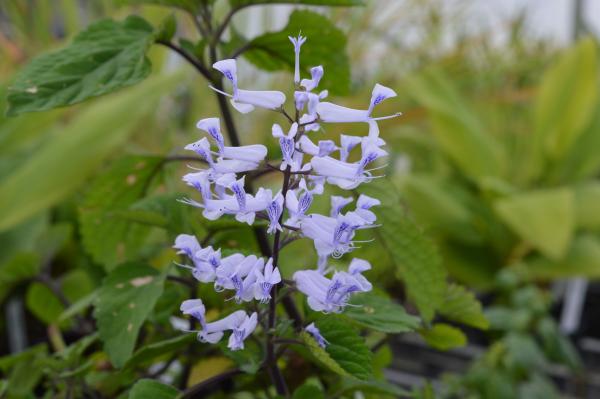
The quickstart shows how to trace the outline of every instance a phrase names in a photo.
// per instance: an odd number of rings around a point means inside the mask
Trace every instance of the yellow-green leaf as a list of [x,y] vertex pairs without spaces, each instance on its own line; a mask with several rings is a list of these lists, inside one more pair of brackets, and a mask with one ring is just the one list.
[[503,221],[522,239],[530,244],[552,259],[559,259],[565,254],[569,247],[573,235],[575,222],[574,195],[569,188],[556,188],[524,192],[498,200],[495,204],[495,210]]
[[35,153],[17,169],[0,182],[0,231],[6,230],[18,224],[31,216],[56,204],[80,187],[114,149],[123,143],[136,125],[155,106],[156,102],[167,90],[180,80],[180,75],[170,75],[158,76],[124,92],[98,101],[81,111],[64,127],[56,130],[55,137]]
[[421,335],[429,345],[440,350],[448,350],[466,345],[467,339],[463,332],[457,328],[443,323],[436,323],[429,329],[420,331]]
[[598,96],[598,86],[599,82],[597,49],[594,40],[590,38],[582,40],[575,46],[564,53],[558,60],[544,75],[535,105],[535,134],[547,154],[552,158],[557,158],[566,153],[588,123],[595,107]]
[[476,299],[474,294],[461,285],[455,284],[448,284],[445,299],[439,309],[439,313],[448,319],[478,328],[483,329],[488,329],[489,323],[482,311],[481,303]]

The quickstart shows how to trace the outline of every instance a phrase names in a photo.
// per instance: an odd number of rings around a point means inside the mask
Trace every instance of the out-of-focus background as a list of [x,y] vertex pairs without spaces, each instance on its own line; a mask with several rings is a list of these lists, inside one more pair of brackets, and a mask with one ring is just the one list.
[[[400,109],[404,116],[381,123],[381,133],[391,153],[386,173],[397,187],[405,210],[435,242],[449,278],[474,290],[484,305],[490,325],[489,331],[467,330],[468,345],[447,351],[436,350],[409,334],[392,341],[385,374],[390,381],[409,388],[431,382],[434,390],[452,397],[510,398],[597,397],[600,393],[600,249],[600,121],[598,38],[600,34],[600,1],[591,0],[370,0],[365,7],[327,9],[310,7],[329,16],[346,34],[352,75],[348,96],[331,97],[349,106],[364,107],[376,81],[394,89],[399,96],[380,107],[382,114]],[[193,124],[199,119],[217,114],[217,106],[204,81],[176,54],[158,46],[149,51],[154,67],[150,84],[71,107],[10,118],[0,115],[0,299],[3,308],[0,324],[0,354],[16,353],[37,343],[52,328],[63,328],[64,309],[93,293],[104,272],[97,264],[116,264],[134,252],[161,262],[170,257],[169,242],[163,233],[153,231],[144,235],[145,246],[127,242],[124,246],[97,245],[105,236],[129,234],[123,224],[115,224],[93,233],[96,220],[105,217],[98,196],[112,197],[113,208],[135,202],[108,187],[88,196],[91,184],[122,154],[177,154],[185,144],[200,137]],[[16,73],[36,55],[65,45],[75,34],[102,17],[122,18],[134,11],[157,25],[166,15],[164,8],[149,5],[121,6],[115,0],[1,0],[0,11],[0,107],[5,110],[5,91]],[[294,6],[275,5],[266,7],[250,7],[234,17],[235,29],[248,37],[283,28]],[[270,133],[275,114],[257,111],[239,122],[243,143],[262,142],[275,149]],[[265,73],[244,62],[239,66],[242,85],[287,90],[290,73]],[[374,262],[373,278],[385,286],[390,260],[380,258],[376,245],[356,252]],[[310,262],[311,245],[298,242],[286,249],[294,260],[282,267],[289,272]],[[174,178],[158,189],[164,193],[178,193],[185,189],[177,178],[185,168],[171,164],[168,169]],[[53,263],[52,276],[58,276],[67,296],[59,299],[43,280],[49,263]],[[181,18],[177,33],[193,35],[194,25]],[[402,287],[388,283],[386,290],[402,297]],[[0,361],[0,367],[7,376],[13,363]],[[334,128],[323,137],[334,137],[342,131]],[[249,238],[222,236],[231,243]],[[143,225],[142,214],[128,215]]]

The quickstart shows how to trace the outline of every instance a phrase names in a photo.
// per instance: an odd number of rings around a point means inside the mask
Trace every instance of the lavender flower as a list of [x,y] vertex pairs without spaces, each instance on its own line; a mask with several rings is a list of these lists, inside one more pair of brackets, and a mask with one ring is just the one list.
[[201,329],[197,332],[198,340],[202,342],[206,342],[214,344],[221,340],[225,331],[230,330],[232,331],[229,341],[228,346],[231,350],[239,350],[244,348],[244,340],[255,330],[257,323],[257,316],[256,311],[249,316],[243,311],[236,311],[224,318],[215,322],[207,323],[205,317],[205,307],[200,299],[192,299],[183,302],[180,309],[185,314],[190,315],[197,319],[200,323]]
[[322,336],[319,330],[315,325],[314,323],[311,323],[305,327],[305,331],[309,333],[315,340],[320,347],[324,348],[328,345],[328,341]]
[[338,313],[342,311],[353,293],[370,291],[372,286],[361,273],[371,268],[367,261],[362,260],[358,260],[348,272],[335,272],[331,280],[315,270],[309,270],[299,271],[294,274],[293,278],[299,291],[307,295],[309,307],[316,311],[322,311],[328,313]]
[[[325,183],[350,191],[378,177],[374,172],[382,167],[373,165],[386,155],[384,139],[380,139],[378,121],[400,115],[373,117],[375,106],[397,95],[393,90],[377,83],[374,87],[367,110],[353,109],[323,101],[329,95],[326,90],[316,91],[325,73],[322,66],[311,67],[310,78],[301,78],[300,51],[307,38],[300,36],[289,38],[294,47],[295,62],[294,75],[295,90],[294,97],[295,118],[286,131],[279,123],[272,126],[272,136],[279,141],[282,157],[280,166],[285,182],[281,190],[274,195],[272,190],[260,186],[254,194],[246,183],[246,173],[265,166],[267,148],[263,145],[226,146],[218,118],[204,118],[197,122],[197,128],[209,134],[186,147],[207,163],[206,167],[194,170],[183,177],[184,182],[198,192],[199,199],[186,198],[180,201],[201,209],[205,219],[214,220],[229,214],[239,222],[252,225],[257,217],[269,220],[267,232],[274,235],[280,249],[284,238],[306,238],[312,240],[318,257],[316,267],[295,272],[292,277],[297,290],[306,295],[309,307],[316,312],[338,313],[344,310],[352,296],[372,289],[372,285],[363,274],[371,268],[371,263],[354,257],[346,271],[337,271],[328,265],[329,258],[341,258],[365,242],[355,238],[361,230],[376,227],[376,216],[372,208],[381,204],[378,199],[363,195],[357,197],[332,195],[329,199],[331,207],[328,215],[310,212],[316,196],[323,195]],[[213,283],[216,292],[233,291],[229,298],[239,304],[254,301],[264,304],[272,300],[273,288],[284,281],[274,257],[267,259],[236,253],[222,258],[221,249],[210,246],[202,247],[194,236],[183,234],[176,238],[174,248],[191,261],[192,265],[184,265],[200,283]],[[205,319],[205,306],[199,298],[182,302],[181,311],[199,320],[198,340],[215,344],[222,339],[226,331],[231,330],[228,347],[233,350],[244,349],[244,340],[256,329],[258,314],[239,310],[218,321],[207,323]],[[283,110],[285,95],[278,91],[261,91],[243,90],[238,87],[237,65],[234,59],[217,61],[213,66],[231,83],[232,94],[212,88],[230,98],[233,106],[241,113],[247,113],[258,107],[277,111],[292,119]],[[321,123],[358,122],[367,123],[368,131],[362,136],[340,135],[339,140],[318,140],[308,134],[321,129]],[[323,349],[328,343],[312,322],[305,329]],[[268,163],[266,172],[278,171]]]
[[267,303],[271,298],[270,292],[273,286],[281,282],[281,277],[278,267],[273,268],[272,258],[270,258],[265,265],[263,271],[255,270],[256,280],[254,298],[262,303]]
[[235,59],[227,59],[213,63],[213,67],[222,73],[231,83],[233,87],[233,94],[231,95],[215,88],[211,86],[211,88],[219,93],[231,98],[231,103],[235,109],[244,114],[252,111],[257,107],[275,110],[280,108],[284,103],[286,99],[285,95],[281,92],[277,91],[263,91],[243,90],[238,88],[237,77],[237,68]]

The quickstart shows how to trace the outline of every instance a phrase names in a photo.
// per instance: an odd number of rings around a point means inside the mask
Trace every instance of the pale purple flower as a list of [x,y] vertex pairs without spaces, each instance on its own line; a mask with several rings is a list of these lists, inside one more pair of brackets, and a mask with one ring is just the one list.
[[309,92],[317,87],[322,77],[323,77],[324,71],[322,66],[317,66],[310,69],[311,74],[311,79],[301,79],[300,86],[304,87],[305,90]]
[[273,110],[278,109],[283,105],[286,99],[285,95],[279,91],[265,91],[243,90],[238,88],[236,59],[226,59],[214,63],[213,67],[222,73],[231,83],[233,87],[233,93],[232,95],[217,89],[211,86],[212,89],[226,96],[231,98],[231,103],[235,109],[242,113],[247,113],[253,111],[256,107],[269,109]]
[[229,340],[228,347],[232,350],[244,349],[244,340],[255,330],[257,323],[257,315],[255,311],[250,317],[244,311],[240,310],[234,312],[222,319],[214,322],[207,323],[205,316],[205,307],[200,299],[191,299],[183,302],[180,308],[182,312],[195,318],[200,322],[201,329],[197,333],[198,341],[215,344],[221,340],[225,331],[231,330],[232,332]]
[[317,113],[317,107],[320,101],[327,97],[329,91],[325,90],[317,94],[305,91],[295,91],[295,103],[297,111],[302,111],[307,104],[307,113],[301,115],[299,122],[304,126],[304,130],[308,132],[313,131],[317,131],[321,128],[318,122],[319,117]]
[[366,122],[374,120],[381,120],[395,117],[400,115],[400,113],[382,117],[373,118],[371,115],[374,107],[384,101],[385,99],[395,97],[396,93],[391,89],[380,84],[376,84],[372,92],[370,104],[367,110],[361,110],[349,108],[328,102],[320,102],[317,106],[317,112],[321,121],[330,123],[339,122]]
[[307,187],[306,179],[301,179],[300,181],[298,190],[289,190],[286,194],[286,206],[290,215],[290,217],[286,223],[292,226],[297,227],[300,220],[304,218],[313,201],[313,194],[317,192],[322,192],[322,186],[318,186],[312,189],[312,190]]
[[266,233],[273,234],[276,230],[283,231],[282,227],[279,222],[281,216],[283,211],[283,207],[284,199],[282,194],[279,192],[267,206],[266,209],[269,220],[269,226]]
[[196,280],[207,283],[212,282],[216,279],[216,271],[222,262],[235,262],[242,259],[244,255],[238,254],[234,254],[227,257],[222,260],[220,249],[216,250],[209,246],[196,252],[195,256],[194,267],[192,271],[192,274]]
[[[212,247],[202,248],[195,237],[190,235],[181,234],[176,238],[174,248],[179,249],[178,254],[184,254],[192,261],[194,266],[178,265],[191,270],[193,275],[198,281],[205,282],[211,282],[215,280],[217,267],[221,264],[221,257],[220,250],[214,251]],[[234,255],[232,255],[230,261],[236,262]]]
[[201,249],[201,247],[196,237],[192,235],[181,234],[176,237],[173,248],[179,250],[176,254],[185,254],[189,258],[193,260],[197,251]]
[[296,84],[300,83],[300,55],[301,47],[306,41],[306,37],[304,37],[299,34],[297,37],[293,37],[289,36],[289,40],[291,41],[294,47],[295,58],[294,81]]
[[317,145],[305,135],[298,140],[298,144],[300,148],[300,150],[306,154],[321,157],[327,156],[338,149],[338,148],[332,140],[319,140]]
[[322,336],[319,330],[315,325],[314,323],[311,323],[305,327],[305,331],[309,333],[315,340],[320,347],[325,349],[328,344],[328,341]]
[[215,284],[215,288],[218,292],[224,289],[235,290],[234,298],[238,303],[251,301],[254,296],[254,287],[256,280],[256,270],[261,271],[264,266],[264,259],[251,255],[244,258],[242,261],[235,264],[231,263],[223,264],[216,270],[217,278]]
[[229,339],[228,344],[228,348],[233,351],[240,350],[244,349],[244,341],[255,329],[257,325],[257,313],[253,312],[250,316],[245,315],[243,320],[236,319],[234,324],[232,326],[232,333]]
[[[361,144],[363,138],[358,136],[340,135],[340,161],[346,161],[350,153],[357,145]],[[371,123],[376,124],[376,121]]]
[[[299,291],[303,293],[307,296],[308,304],[311,309],[328,313],[338,313],[342,311],[353,293],[369,291],[371,288],[370,283],[358,279],[355,275],[345,272],[336,272],[330,280],[322,274],[315,270],[303,270],[294,273],[293,278]],[[357,276],[363,277],[358,271]]]
[[336,218],[324,216],[319,214],[312,214],[301,220],[300,227],[303,235],[312,239],[316,250],[319,257],[326,257],[331,255],[335,258],[339,258],[344,254],[353,250],[355,247],[353,240],[356,230],[366,225],[366,222],[361,218],[353,214],[343,215],[338,215]]
[[257,269],[255,271],[256,277],[254,298],[262,303],[267,303],[271,298],[270,292],[273,286],[281,282],[281,277],[278,267],[273,268],[272,258],[270,258],[266,263],[262,272]]
[[196,125],[197,128],[206,131],[216,142],[220,152],[222,154],[224,147],[224,139],[221,133],[220,128],[220,122],[219,118],[212,117],[214,118],[207,118],[199,120]]
[[319,175],[327,177],[327,182],[336,185],[341,188],[347,190],[353,189],[365,182],[370,182],[373,178],[371,171],[366,169],[368,165],[379,158],[387,155],[386,151],[382,149],[377,145],[375,140],[362,140],[362,156],[359,162],[352,163],[336,159],[329,156],[325,157],[313,157],[311,161],[312,170]]
[[255,196],[244,192],[242,195],[243,187],[240,187],[240,180],[231,183],[229,188],[235,193],[232,195],[228,195],[218,199],[204,198],[202,203],[189,199],[183,199],[181,202],[203,209],[202,215],[209,220],[215,220],[225,214],[235,215],[236,220],[246,223],[250,225],[254,222],[256,212],[264,211],[272,201],[272,191],[260,188]]
[[368,261],[358,258],[354,258],[351,262],[348,268],[348,274],[354,281],[350,283],[356,283],[360,288],[360,290],[365,292],[372,290],[372,284],[361,274],[364,272],[371,269],[371,265]]
[[330,199],[331,203],[330,214],[330,216],[335,218],[336,217],[340,214],[344,207],[354,201],[353,197],[345,197],[332,195]]
[[294,139],[296,135],[298,127],[297,123],[293,123],[290,128],[287,134],[284,134],[281,126],[277,124],[273,124],[272,129],[272,136],[279,139],[281,151],[282,151],[283,161],[280,167],[284,171],[288,165],[292,165],[294,163],[293,158],[295,151],[295,141]]
[[197,172],[189,173],[183,176],[182,180],[190,186],[194,187],[201,195],[204,200],[210,199],[212,198],[211,187],[210,175],[210,171],[206,170],[202,170]]
[[209,141],[204,136],[203,138],[193,143],[191,143],[185,146],[184,149],[193,151],[209,164],[209,167],[213,165],[212,153]]
[[374,223],[376,220],[376,215],[370,210],[373,206],[377,206],[381,205],[380,200],[368,196],[363,194],[361,194],[358,199],[356,208],[355,212],[366,221],[369,223]]
[[267,155],[267,148],[262,145],[252,145],[232,147],[228,146],[223,146],[219,149],[219,153],[214,154],[220,156],[217,161],[214,161],[209,141],[204,137],[196,142],[186,145],[184,149],[193,151],[208,163],[210,169],[214,173],[218,174],[246,172],[257,168]]

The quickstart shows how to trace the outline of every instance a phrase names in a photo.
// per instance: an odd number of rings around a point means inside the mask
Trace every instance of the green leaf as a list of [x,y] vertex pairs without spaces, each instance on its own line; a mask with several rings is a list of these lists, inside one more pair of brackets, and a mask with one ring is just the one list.
[[563,397],[556,389],[553,384],[552,380],[541,374],[535,374],[532,379],[519,385],[517,396],[520,398],[537,399],[558,399]]
[[151,79],[136,87],[97,102],[81,111],[64,127],[55,131],[55,136],[9,176],[0,181],[0,231],[8,229],[20,223],[33,215],[58,203],[85,183],[91,174],[95,172],[104,159],[123,143],[136,125],[154,106],[157,100],[171,87],[180,80],[180,75],[162,75]]
[[[64,305],[54,293],[45,285],[36,282],[29,285],[26,296],[26,303],[29,310],[39,319],[48,324],[54,323],[58,322],[60,317],[64,310]],[[71,302],[75,302],[89,294],[93,289],[93,284],[88,274],[83,270],[79,269],[75,269],[61,277],[58,282],[66,299]]]
[[550,317],[546,317],[538,322],[537,330],[542,339],[543,347],[544,345],[544,352],[550,360],[567,365],[572,371],[577,371],[582,369],[582,361],[577,351],[569,339],[561,334],[555,321]]
[[146,379],[142,379],[134,385],[129,394],[129,399],[175,399],[179,395],[179,391],[173,387],[154,380]]
[[334,94],[344,94],[348,92],[350,83],[350,67],[348,58],[344,50],[346,46],[346,39],[344,33],[336,27],[329,19],[322,15],[311,11],[303,10],[295,10],[290,16],[287,26],[281,31],[273,33],[267,33],[252,40],[248,43],[248,50],[242,54],[252,63],[258,67],[268,71],[289,70],[293,71],[295,61],[293,48],[287,36],[297,36],[300,31],[309,40],[302,46],[301,61],[301,68],[305,76],[310,76],[310,68],[319,65],[323,66],[325,74],[319,87],[323,89],[328,89]]
[[574,200],[574,193],[569,188],[556,188],[554,189],[543,189],[516,194],[497,201],[494,205],[496,211],[502,220],[518,235],[524,240],[539,250],[545,255],[553,259],[560,259],[569,248],[574,230],[575,219]]
[[28,310],[37,318],[47,324],[52,324],[58,319],[64,308],[60,301],[48,287],[38,282],[30,284],[26,293],[26,305]]
[[169,41],[173,38],[176,32],[177,28],[177,20],[174,14],[170,14],[163,19],[156,34],[156,40]]
[[297,388],[292,395],[292,399],[304,399],[308,398],[315,399],[325,399],[325,396],[321,388],[312,383],[305,383]]
[[410,94],[416,98],[419,103],[426,107],[431,119],[433,127],[432,131],[442,150],[458,167],[465,175],[478,181],[487,176],[497,177],[501,175],[504,167],[505,154],[503,154],[501,145],[494,140],[493,136],[486,133],[485,127],[448,79],[440,70],[430,68],[416,76],[410,76],[405,82]]
[[413,331],[417,329],[420,325],[420,321],[418,317],[408,314],[402,306],[393,302],[389,299],[373,294],[366,293],[366,294],[355,295],[350,302],[353,306],[347,306],[344,314],[362,326],[386,333],[399,333]]
[[583,235],[574,239],[572,245],[568,252],[563,259],[554,261],[541,256],[530,259],[526,263],[518,265],[518,270],[521,274],[521,278],[532,280],[551,280],[576,276],[580,276],[590,278],[600,278],[600,240],[596,237],[592,235]]
[[38,254],[27,252],[21,252],[16,254],[9,260],[1,264],[0,265],[0,302],[2,302],[5,296],[9,294],[10,290],[15,286],[23,281],[33,278],[38,274],[40,267],[41,261]]
[[125,369],[134,367],[140,364],[143,364],[155,359],[166,354],[175,353],[185,347],[197,340],[195,334],[182,334],[173,338],[152,343],[144,346],[137,350],[124,366]]
[[145,54],[154,39],[153,28],[141,17],[131,16],[121,22],[110,20],[103,20],[95,23],[75,37],[70,46],[57,51],[45,54],[35,59],[22,70],[9,90],[7,99],[9,104],[7,115],[16,115],[27,112],[40,111],[78,103],[90,98],[96,97],[139,82],[148,76],[151,70],[150,63]]
[[546,153],[552,158],[559,158],[567,152],[589,122],[594,110],[598,95],[599,76],[598,71],[598,60],[596,44],[592,38],[586,38],[564,53],[552,67],[544,74],[534,110],[536,136]]
[[600,230],[600,182],[596,181],[592,181],[586,184],[583,184],[575,188],[575,216],[577,226],[586,229]]
[[431,175],[411,173],[401,177],[400,187],[403,198],[408,202],[410,209],[415,215],[416,220],[427,225],[445,235],[450,235],[459,240],[469,243],[476,243],[481,241],[481,233],[474,228],[474,222],[475,216],[464,200],[451,190],[456,187],[455,182],[447,182]]
[[485,310],[485,315],[490,325],[490,329],[506,331],[516,330],[523,331],[527,330],[531,324],[532,314],[528,309],[512,309],[502,306],[493,306]]
[[356,392],[356,391],[372,393],[378,395],[391,396],[395,398],[406,397],[411,397],[411,393],[403,389],[396,385],[383,381],[376,380],[362,381],[354,379],[344,378],[341,385],[339,392],[342,393]]
[[365,4],[364,0],[230,0],[229,3],[234,8],[241,8],[254,5],[281,4],[293,4],[331,6],[357,6]]
[[[138,201],[131,205],[128,210],[119,213],[120,217],[143,224],[151,225],[167,229],[177,234],[183,231],[190,231],[195,227],[189,213],[189,208],[182,206],[178,200],[186,195],[182,193],[167,193],[148,196]],[[208,226],[212,224],[201,221],[202,226]]]
[[448,284],[445,299],[439,309],[439,313],[451,321],[459,322],[474,327],[481,329],[488,329],[489,323],[482,311],[481,303],[475,298],[474,294],[461,285],[455,284]]
[[534,338],[524,333],[510,333],[504,340],[507,351],[505,362],[508,369],[523,373],[528,373],[532,370],[539,370],[543,368],[547,362],[543,352],[541,350]]
[[328,318],[319,320],[315,323],[321,334],[327,341],[328,343],[325,349],[321,348],[316,342],[312,336],[305,332],[301,332],[301,336],[308,346],[310,351],[317,360],[336,373],[343,376],[350,376],[362,380],[369,380],[372,376],[372,354],[366,345],[364,339],[351,327],[338,317],[328,316]]
[[45,344],[39,344],[20,353],[0,358],[0,368],[8,378],[7,398],[16,398],[31,397],[28,395],[33,395],[33,390],[43,376],[44,371],[43,366],[43,362],[47,357],[47,348]]
[[466,345],[467,339],[463,332],[457,328],[443,323],[435,323],[431,329],[423,330],[420,332],[422,336],[429,345],[440,350],[448,350]]
[[561,170],[561,178],[568,181],[577,180],[596,176],[600,168],[600,154],[596,149],[600,147],[600,101],[598,101],[590,123],[580,135],[569,152],[565,156],[560,164]]
[[89,294],[79,299],[73,303],[66,309],[61,313],[58,319],[59,322],[62,322],[71,318],[77,314],[82,312],[93,304],[98,294],[98,291],[94,291]]
[[118,5],[139,5],[144,4],[162,6],[183,9],[181,10],[187,11],[195,15],[198,13],[198,8],[199,2],[196,0],[117,0]]
[[98,324],[98,329],[106,351],[113,364],[117,367],[122,367],[129,358],[133,352],[138,333],[144,321],[151,312],[163,289],[164,277],[156,269],[140,263],[126,263],[113,270],[105,279],[99,293],[96,303],[94,314]]
[[83,245],[96,261],[104,265],[106,269],[110,270],[116,265],[134,257],[150,232],[150,227],[141,224],[135,223],[121,217],[121,212],[128,211],[129,207],[142,197],[150,179],[161,161],[160,157],[144,156],[127,156],[116,161],[109,170],[95,180],[87,193],[80,210],[80,220]]
[[66,244],[72,235],[73,231],[72,225],[68,223],[59,223],[49,227],[46,231],[43,232],[37,241],[37,250],[44,262],[51,260]]
[[382,227],[376,230],[385,248],[390,254],[396,266],[399,277],[404,281],[410,297],[418,308],[423,319],[429,321],[433,318],[434,312],[442,303],[446,290],[446,273],[436,248],[431,240],[416,226],[414,222],[404,215],[404,211],[392,182],[386,181],[381,183],[371,184],[363,191],[367,194],[380,199],[383,205],[375,209],[378,219],[382,223]]
[[236,351],[231,351],[227,346],[225,341],[221,341],[219,345],[224,355],[235,362],[238,368],[244,372],[250,374],[256,374],[260,369],[262,365],[264,357],[262,349],[255,341],[247,341],[245,344],[244,350]]

